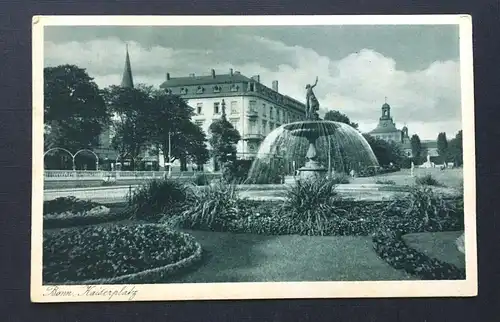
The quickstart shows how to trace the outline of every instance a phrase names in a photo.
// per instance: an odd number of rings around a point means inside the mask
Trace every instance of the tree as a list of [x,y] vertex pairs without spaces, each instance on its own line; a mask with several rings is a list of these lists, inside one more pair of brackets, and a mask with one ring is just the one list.
[[375,155],[380,165],[388,165],[391,163],[402,167],[405,157],[404,153],[398,143],[391,141],[387,141],[372,136],[368,134],[363,134],[364,138],[366,139]]
[[456,134],[455,138],[451,139],[448,146],[448,160],[455,163],[456,166],[461,166],[463,163],[463,153],[462,130],[461,130]]
[[415,134],[411,136],[410,142],[412,151],[412,155],[415,161],[416,159],[417,163],[419,159],[420,160],[422,152],[422,147],[420,139],[418,135],[416,134]]
[[213,121],[209,128],[209,133],[210,135],[209,142],[212,149],[211,152],[212,157],[225,168],[229,167],[236,159],[236,145],[241,139],[240,134],[226,118],[224,114],[221,118]]
[[132,169],[135,169],[135,165],[142,153],[144,153],[150,142],[150,122],[149,107],[152,103],[151,92],[153,88],[144,87],[132,88],[117,86],[111,86],[101,91],[109,110],[113,115],[112,130],[114,133],[111,143],[112,147],[117,151],[122,162],[126,158],[130,158]]
[[334,110],[331,110],[327,112],[324,117],[324,120],[334,121],[344,123],[349,125],[356,129],[358,129],[358,124],[356,123],[352,123],[348,117],[344,114],[343,114],[338,111]]
[[82,148],[91,149],[98,146],[100,133],[109,125],[109,115],[104,101],[97,85],[85,70],[74,65],[62,65],[55,67],[44,67],[44,100],[45,148],[58,147],[68,149],[74,153]]
[[178,96],[169,94],[163,90],[153,90],[151,95],[153,100],[148,109],[150,135],[152,142],[162,150],[166,157],[169,151],[169,139],[170,141],[170,149],[172,160],[179,159],[181,164],[181,171],[187,170],[187,162],[196,163],[199,167],[208,161],[209,157],[206,145],[206,136],[202,129],[190,120],[194,114],[194,109],[187,104],[185,100]]
[[445,132],[442,132],[438,134],[437,141],[437,148],[439,156],[440,156],[444,159],[447,157],[448,143]]

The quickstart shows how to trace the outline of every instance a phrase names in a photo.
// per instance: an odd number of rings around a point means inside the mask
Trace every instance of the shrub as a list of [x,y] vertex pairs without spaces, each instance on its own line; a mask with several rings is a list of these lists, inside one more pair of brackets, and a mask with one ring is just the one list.
[[73,196],[67,197],[60,197],[52,200],[44,201],[43,210],[44,215],[49,214],[57,214],[65,212],[69,212],[78,213],[88,211],[94,208],[99,206],[99,204],[94,202],[82,200],[77,198]]
[[198,186],[204,186],[209,184],[210,182],[206,174],[197,174],[194,181],[194,184]]
[[212,185],[205,187],[192,195],[189,208],[184,210],[182,214],[182,220],[185,226],[192,228],[198,228],[214,230],[219,230],[224,229],[229,221],[237,218],[238,210],[237,204],[238,198],[237,192],[234,185],[219,182]]
[[399,227],[393,226],[387,228],[402,230],[406,232],[439,231],[461,229],[463,226],[463,210],[461,210],[459,200],[453,199],[446,199],[440,194],[434,192],[431,188],[424,186],[418,186],[411,189],[409,193],[401,196],[389,204],[386,210],[386,214],[390,216],[398,216],[402,218],[398,221],[389,222],[386,224],[399,224]]
[[392,180],[383,179],[379,179],[374,183],[378,184],[389,185],[396,185],[396,182]]
[[324,179],[318,180],[298,180],[295,185],[290,188],[287,192],[282,209],[283,216],[290,216],[296,220],[295,222],[300,222],[306,227],[306,231],[318,231],[321,236],[324,231],[324,227],[327,217],[339,212],[345,214],[346,211],[338,207],[339,196],[335,190],[336,184],[335,180]]
[[98,279],[114,278],[176,263],[194,254],[199,245],[188,235],[169,230],[160,225],[138,225],[132,226],[116,225],[114,226],[94,226],[83,228],[62,229],[55,232],[44,233],[43,250],[43,278],[45,283],[62,283],[83,281]]
[[163,179],[161,180],[154,180],[144,184],[135,191],[130,198],[130,205],[127,210],[129,214],[137,219],[150,220],[158,220],[163,214],[170,215],[182,212],[188,199],[190,192],[189,187],[182,183],[182,182],[170,179]]
[[417,185],[436,186],[444,186],[440,182],[435,179],[432,175],[428,174],[421,177],[417,177],[416,176],[415,181]]

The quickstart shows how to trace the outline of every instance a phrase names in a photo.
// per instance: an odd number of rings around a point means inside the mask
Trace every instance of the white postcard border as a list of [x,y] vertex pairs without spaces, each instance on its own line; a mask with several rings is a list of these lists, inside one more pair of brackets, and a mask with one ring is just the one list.
[[[477,295],[476,193],[475,160],[472,32],[472,18],[468,15],[420,15],[378,16],[359,15],[355,16],[37,16],[33,17],[33,58],[33,131],[32,212],[31,269],[31,302],[78,302],[192,300],[254,299],[331,298],[416,297],[465,297]],[[54,286],[42,285],[43,199],[43,76],[44,26],[78,25],[83,26],[107,25],[162,26],[267,25],[408,25],[421,24],[432,25],[455,24],[460,26],[460,60],[463,148],[463,160],[465,224],[466,279],[454,281],[404,281],[296,282],[233,283],[162,284],[71,286],[64,285]]]

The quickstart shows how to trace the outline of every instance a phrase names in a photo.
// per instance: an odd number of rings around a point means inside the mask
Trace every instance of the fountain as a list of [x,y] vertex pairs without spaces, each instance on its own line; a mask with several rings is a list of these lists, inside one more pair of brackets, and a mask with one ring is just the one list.
[[285,126],[285,129],[290,131],[291,135],[293,136],[306,138],[308,142],[308,149],[306,155],[306,162],[304,166],[298,169],[300,175],[299,177],[303,179],[318,179],[325,176],[328,171],[318,160],[318,156],[316,146],[316,142],[319,137],[328,133],[328,132],[319,130],[321,123],[317,121],[309,121],[305,122],[296,122]]
[[255,160],[250,170],[248,178],[250,183],[275,183],[279,181],[271,182],[276,175],[298,175],[298,179],[318,179],[334,173],[348,173],[352,171],[359,173],[363,169],[373,166],[378,166],[377,160],[367,141],[357,130],[347,124],[339,122],[320,120],[317,113],[319,106],[318,102],[312,90],[317,84],[317,80],[314,85],[307,85],[306,120],[283,125],[277,128],[268,135],[261,144]]

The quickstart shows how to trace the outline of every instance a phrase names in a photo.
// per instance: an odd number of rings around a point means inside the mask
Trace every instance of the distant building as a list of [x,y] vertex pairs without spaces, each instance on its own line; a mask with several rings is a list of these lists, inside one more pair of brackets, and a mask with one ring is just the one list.
[[192,106],[195,110],[193,121],[197,124],[207,133],[212,121],[221,117],[223,102],[225,105],[227,118],[238,131],[243,139],[237,145],[238,158],[252,159],[256,154],[263,139],[273,130],[283,124],[299,120],[305,118],[305,104],[279,92],[277,80],[273,81],[270,88],[261,83],[260,76],[247,77],[238,72],[231,69],[225,74],[218,74],[212,69],[210,75],[202,76],[190,75],[186,77],[172,77],[167,72],[165,82],[159,86],[169,93],[178,95],[185,99],[188,105]]
[[[376,128],[368,133],[372,136],[387,141],[391,141],[399,143],[407,157],[413,157],[412,152],[408,127],[404,126],[402,129],[398,129],[391,115],[391,106],[385,102],[380,109],[382,113]],[[422,151],[424,156],[430,155],[432,157],[438,156],[437,143],[435,140],[421,140]]]

